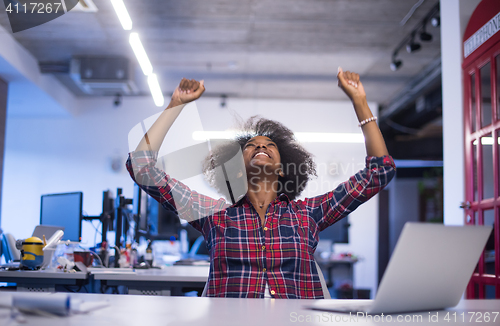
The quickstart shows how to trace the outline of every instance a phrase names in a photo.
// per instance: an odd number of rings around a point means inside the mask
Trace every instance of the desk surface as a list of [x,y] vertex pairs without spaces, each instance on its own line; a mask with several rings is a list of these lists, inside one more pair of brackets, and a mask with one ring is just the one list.
[[[160,269],[131,269],[95,268],[89,269],[89,273],[93,275],[96,280],[125,280],[142,281],[195,282],[206,282],[209,274],[209,266],[170,266]],[[78,272],[67,272],[57,271],[59,272],[41,270],[37,271],[0,271],[0,281],[14,278],[19,279],[88,279],[88,273]]]
[[15,278],[22,279],[83,279],[81,280],[87,279],[89,273],[77,272],[50,271],[42,270],[35,271],[21,270],[15,271],[0,271],[0,281],[5,281],[5,279]]
[[[257,299],[211,298],[183,297],[129,296],[94,294],[70,294],[72,299],[79,299],[86,302],[95,301],[107,302],[109,305],[101,309],[82,315],[75,315],[68,317],[52,318],[33,316],[26,316],[27,322],[21,325],[51,326],[66,325],[78,326],[123,325],[215,325],[219,326],[250,325],[270,325],[274,326],[287,324],[330,325],[376,325],[412,324],[419,325],[444,325],[455,324],[445,320],[447,312],[460,314],[465,313],[465,324],[471,324],[478,320],[478,313],[493,312],[500,312],[500,300],[462,300],[457,307],[446,310],[431,312],[432,317],[437,314],[439,321],[429,321],[429,312],[392,315],[392,322],[383,321],[375,319],[369,320],[360,317],[358,320],[349,320],[349,315],[324,313],[305,309],[303,305],[310,304],[313,300]],[[13,293],[5,292],[0,292],[0,305],[10,305]],[[10,317],[7,309],[0,309],[0,324],[4,324]],[[396,322],[398,315],[402,318],[417,318],[421,316],[421,321],[415,322]],[[482,324],[499,324],[500,315],[495,322],[491,317],[488,323],[481,316]],[[50,295],[52,294],[32,293],[30,295]],[[470,313],[474,313],[474,320],[470,321]]]
[[90,269],[90,273],[93,275],[95,280],[131,281],[166,282],[206,282],[209,274],[209,265],[205,266],[170,266],[160,269],[139,269],[131,270],[115,269],[111,268],[107,269]]

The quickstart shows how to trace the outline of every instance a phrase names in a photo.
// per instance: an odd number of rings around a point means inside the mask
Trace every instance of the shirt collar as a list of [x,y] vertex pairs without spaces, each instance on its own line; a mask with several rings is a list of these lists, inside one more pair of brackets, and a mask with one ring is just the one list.
[[[251,203],[246,194],[243,197],[234,204],[229,207],[234,207],[247,206],[247,207],[251,206]],[[272,203],[276,203],[280,201],[284,201],[288,203],[290,202],[290,200],[288,196],[284,193],[280,193],[275,199]]]

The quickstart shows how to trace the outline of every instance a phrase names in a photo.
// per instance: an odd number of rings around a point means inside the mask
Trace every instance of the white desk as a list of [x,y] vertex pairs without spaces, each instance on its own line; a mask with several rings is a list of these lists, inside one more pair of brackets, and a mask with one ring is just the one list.
[[[459,314],[463,312],[469,316],[468,312],[500,312],[500,300],[469,300],[461,301],[457,307],[443,311],[431,312],[432,315],[438,314],[438,322],[428,321],[429,312],[402,314],[403,319],[407,316],[422,316],[422,322],[396,322],[397,314],[392,315],[393,322],[368,320],[361,318],[357,321],[349,321],[348,315],[326,313],[308,310],[302,307],[312,300],[262,299],[206,298],[188,297],[132,296],[105,295],[101,294],[69,294],[73,298],[77,298],[87,301],[107,301],[110,305],[104,308],[86,314],[60,318],[52,318],[32,316],[26,316],[27,322],[21,325],[51,326],[68,325],[76,326],[141,325],[206,325],[221,326],[270,325],[274,326],[283,325],[395,325],[451,325],[455,323],[444,320],[447,312]],[[11,293],[0,292],[0,304],[10,304]],[[8,319],[8,310],[0,309],[0,324],[4,325]],[[486,323],[483,318],[483,324],[498,325],[500,315],[494,324],[493,319]],[[32,293],[29,295],[51,295],[42,293]],[[471,324],[475,322],[469,322],[468,317],[464,324]],[[307,322],[308,317],[311,321]]]
[[18,291],[41,292],[55,292],[55,286],[58,285],[68,286],[83,285],[87,283],[89,274],[81,272],[76,272],[72,273],[60,271],[49,271],[41,270],[35,271],[19,270],[17,271],[0,271],[0,282],[16,283]]
[[208,278],[209,272],[209,265],[205,266],[170,266],[159,269],[139,269],[131,270],[115,269],[111,268],[107,269],[97,269],[99,268],[90,269],[90,272],[94,279],[100,281],[106,285],[111,286],[127,286],[130,294],[163,295],[171,295],[173,289],[177,289],[183,287],[203,288]]

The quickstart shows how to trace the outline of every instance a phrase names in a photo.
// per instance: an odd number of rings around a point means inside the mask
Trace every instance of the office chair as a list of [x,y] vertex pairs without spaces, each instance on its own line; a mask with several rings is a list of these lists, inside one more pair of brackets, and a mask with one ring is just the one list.
[[[208,255],[208,251],[206,248],[206,246],[205,241],[203,236],[199,236],[193,244],[189,252],[189,256],[193,256],[201,254]],[[201,246],[203,245],[204,247]]]
[[318,273],[323,291],[324,299],[331,299],[331,296],[325,281],[324,276],[320,267],[316,261],[315,259],[315,262]]
[[[331,299],[331,296],[327,286],[321,269],[317,262],[315,261],[316,266],[320,280],[323,292],[324,298],[325,299]],[[201,296],[204,297],[208,296],[207,295],[208,285],[208,279],[204,288]]]
[[20,252],[15,246],[16,241],[13,235],[9,233],[2,233],[4,234],[0,234],[1,240],[2,254],[4,255],[6,263],[15,262],[19,262],[21,258]]

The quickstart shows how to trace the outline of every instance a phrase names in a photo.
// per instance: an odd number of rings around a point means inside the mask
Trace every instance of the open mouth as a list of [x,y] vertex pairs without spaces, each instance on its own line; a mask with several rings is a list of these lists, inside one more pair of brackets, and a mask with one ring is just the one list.
[[268,153],[263,152],[259,152],[257,153],[252,157],[254,158],[258,156],[264,156],[270,158],[270,155],[266,154]]

